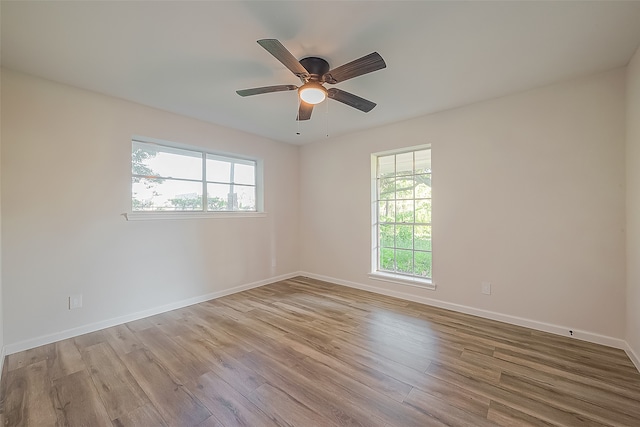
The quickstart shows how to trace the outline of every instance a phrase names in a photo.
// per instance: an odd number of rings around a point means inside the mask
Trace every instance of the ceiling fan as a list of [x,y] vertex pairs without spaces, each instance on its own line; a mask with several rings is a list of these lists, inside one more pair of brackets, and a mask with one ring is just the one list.
[[302,81],[302,86],[290,85],[279,85],[240,90],[235,92],[242,97],[260,94],[283,91],[298,90],[300,101],[297,120],[310,120],[314,105],[321,102],[327,97],[343,103],[366,113],[372,110],[377,104],[345,91],[335,88],[325,89],[323,83],[334,84],[385,68],[386,64],[377,51],[331,70],[327,61],[317,57],[307,57],[298,61],[277,39],[263,39],[256,42],[270,53],[298,77]]

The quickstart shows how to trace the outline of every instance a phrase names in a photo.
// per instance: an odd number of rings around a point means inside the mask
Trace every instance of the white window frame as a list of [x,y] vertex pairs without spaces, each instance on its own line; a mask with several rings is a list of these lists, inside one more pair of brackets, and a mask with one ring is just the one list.
[[[169,150],[174,149],[185,150],[201,156],[203,160],[202,167],[202,180],[192,180],[196,182],[203,182],[203,211],[133,211],[132,179],[135,175],[130,166],[129,199],[129,211],[122,214],[126,220],[162,220],[214,218],[232,218],[263,217],[267,215],[264,209],[264,184],[263,171],[264,163],[262,159],[225,152],[211,150],[201,147],[166,141],[147,137],[135,136],[131,137],[131,144],[138,143],[153,145]],[[255,163],[255,177],[256,211],[229,210],[225,211],[210,211],[206,210],[207,203],[206,192],[207,179],[206,172],[206,160],[211,158],[241,164]]]
[[[381,247],[380,243],[379,222],[379,211],[378,166],[378,158],[391,155],[395,155],[423,150],[431,150],[431,144],[423,145],[382,152],[372,153],[371,158],[371,218],[372,222],[371,235],[371,269],[369,276],[371,279],[400,284],[419,287],[424,289],[435,290],[436,286],[432,278],[428,278],[402,273],[385,271],[380,269],[379,263],[380,258],[379,251]],[[415,217],[413,223],[402,223],[408,225],[415,225]],[[432,223],[418,225],[428,225],[432,227]],[[433,245],[430,252],[433,253]],[[433,277],[433,264],[432,266],[432,275]]]

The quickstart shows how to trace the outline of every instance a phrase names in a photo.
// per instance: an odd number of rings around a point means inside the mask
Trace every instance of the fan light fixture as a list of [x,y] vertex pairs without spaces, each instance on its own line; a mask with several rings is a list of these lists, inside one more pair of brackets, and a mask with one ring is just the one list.
[[305,84],[299,88],[299,95],[302,101],[313,105],[318,104],[325,100],[327,95],[327,91],[319,82],[310,81]]

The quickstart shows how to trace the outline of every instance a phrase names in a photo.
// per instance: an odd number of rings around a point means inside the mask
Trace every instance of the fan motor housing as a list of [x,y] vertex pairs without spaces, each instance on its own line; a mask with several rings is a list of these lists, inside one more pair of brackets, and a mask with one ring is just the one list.
[[319,80],[328,72],[330,68],[328,62],[322,58],[316,57],[307,57],[299,60],[300,64],[308,71],[311,76],[311,80]]

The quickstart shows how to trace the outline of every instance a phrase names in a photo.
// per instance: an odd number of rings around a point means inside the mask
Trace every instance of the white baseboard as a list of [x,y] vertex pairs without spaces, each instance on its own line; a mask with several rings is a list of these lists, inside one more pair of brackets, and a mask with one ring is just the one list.
[[6,346],[2,346],[0,350],[0,375],[1,375],[3,371],[4,361],[6,354]]
[[631,346],[627,343],[625,348],[624,349],[630,359],[638,370],[639,372],[640,370],[640,357],[634,351]]
[[3,353],[8,355],[40,346],[92,332],[155,315],[225,296],[246,290],[259,287],[279,281],[288,279],[300,275],[299,271],[246,284],[196,297],[190,298],[138,312],[89,324],[74,328],[6,345],[3,348]]
[[[480,317],[559,335],[616,348],[623,349],[629,353],[630,348],[624,340],[603,335],[587,331],[579,330],[564,326],[547,323],[491,311],[420,296],[413,295],[400,291],[392,290],[316,274],[307,272],[300,272],[300,275],[349,287],[363,290],[437,307]],[[569,336],[569,330],[573,330],[573,335]],[[638,368],[637,358],[634,362]]]

